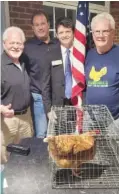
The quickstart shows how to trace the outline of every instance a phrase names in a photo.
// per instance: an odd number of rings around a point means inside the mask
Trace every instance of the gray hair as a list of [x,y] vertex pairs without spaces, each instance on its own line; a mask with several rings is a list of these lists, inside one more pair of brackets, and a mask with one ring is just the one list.
[[96,23],[100,20],[103,19],[107,19],[109,22],[112,29],[115,29],[115,21],[111,14],[104,12],[100,14],[98,14],[94,17],[93,18],[91,22],[91,29],[93,29],[95,24]]
[[10,26],[12,27],[9,27],[4,31],[3,36],[3,41],[4,41],[8,38],[8,34],[11,32],[16,32],[20,33],[22,38],[23,42],[25,42],[25,35],[22,29],[18,27],[14,26]]

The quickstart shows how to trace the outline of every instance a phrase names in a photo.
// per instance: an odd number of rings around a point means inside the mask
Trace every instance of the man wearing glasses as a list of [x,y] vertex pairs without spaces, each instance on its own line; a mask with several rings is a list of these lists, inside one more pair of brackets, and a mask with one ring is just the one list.
[[88,53],[86,58],[85,67],[86,83],[87,87],[86,94],[86,104],[96,104],[100,105],[102,104],[106,105],[109,109],[114,119],[119,121],[119,68],[119,45],[115,45],[114,43],[115,27],[115,22],[113,18],[110,14],[106,13],[101,13],[96,16],[92,19],[91,26],[93,39],[95,44],[95,48],[91,49]]

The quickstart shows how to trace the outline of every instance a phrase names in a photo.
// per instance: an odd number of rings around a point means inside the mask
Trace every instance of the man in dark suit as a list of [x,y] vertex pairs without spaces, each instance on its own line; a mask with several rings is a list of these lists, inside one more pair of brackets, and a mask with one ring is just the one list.
[[[42,92],[43,100],[46,112],[49,119],[51,118],[51,107],[54,105],[59,106],[72,105],[71,99],[72,81],[72,73],[71,71],[73,46],[74,32],[74,26],[71,19],[68,18],[58,19],[56,26],[56,31],[57,37],[59,40],[59,44],[55,44],[51,51],[51,63],[46,65],[48,66],[47,67],[45,66],[44,74],[42,82],[43,82],[42,87]],[[54,118],[56,118],[55,112],[54,114]]]

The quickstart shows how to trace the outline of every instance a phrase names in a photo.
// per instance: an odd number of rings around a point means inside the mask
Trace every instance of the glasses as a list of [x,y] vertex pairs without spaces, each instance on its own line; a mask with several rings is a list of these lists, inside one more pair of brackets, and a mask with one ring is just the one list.
[[112,30],[105,30],[99,31],[101,30],[97,30],[95,31],[91,31],[96,37],[100,36],[100,34],[104,36],[108,36]]

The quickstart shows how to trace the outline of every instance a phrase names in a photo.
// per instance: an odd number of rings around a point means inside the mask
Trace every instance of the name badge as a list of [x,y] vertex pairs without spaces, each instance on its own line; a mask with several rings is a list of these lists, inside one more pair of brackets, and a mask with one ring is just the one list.
[[52,66],[62,65],[60,64],[62,64],[62,60],[55,60],[57,61],[52,61]]

